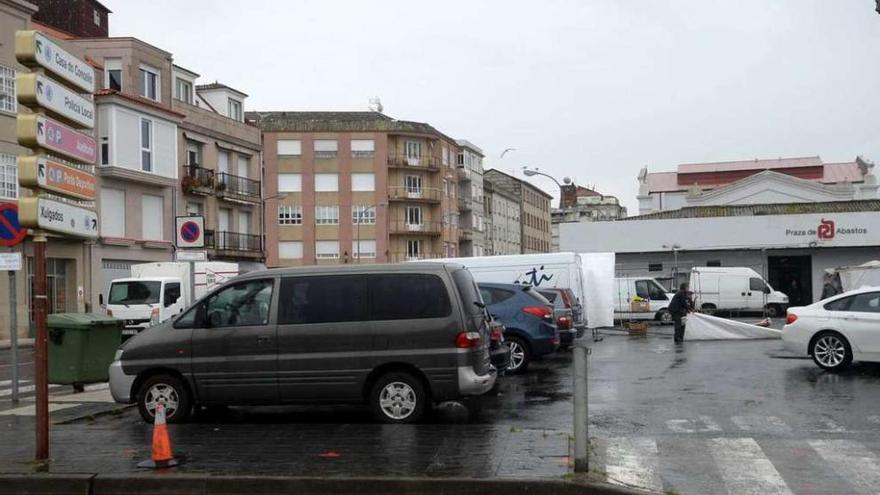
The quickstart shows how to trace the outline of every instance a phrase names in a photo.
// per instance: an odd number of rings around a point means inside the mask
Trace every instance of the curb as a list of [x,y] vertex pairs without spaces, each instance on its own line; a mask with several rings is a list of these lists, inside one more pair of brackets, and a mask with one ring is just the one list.
[[646,493],[627,488],[592,482],[579,483],[559,480],[516,480],[449,478],[327,478],[190,475],[165,474],[161,475],[62,475],[41,474],[37,475],[0,475],[0,484],[8,493],[58,495],[145,495],[149,494],[176,495],[265,495],[274,494],[321,495],[329,493],[339,493],[365,495],[383,495],[389,493],[436,495],[633,495]]

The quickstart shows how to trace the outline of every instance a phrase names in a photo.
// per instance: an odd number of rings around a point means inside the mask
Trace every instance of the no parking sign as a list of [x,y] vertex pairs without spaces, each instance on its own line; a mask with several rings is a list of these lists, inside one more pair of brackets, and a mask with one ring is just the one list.
[[183,216],[176,218],[176,246],[179,248],[204,248],[204,216]]
[[20,226],[18,218],[18,209],[17,205],[10,203],[0,204],[0,246],[12,247],[23,241],[27,234],[27,229]]

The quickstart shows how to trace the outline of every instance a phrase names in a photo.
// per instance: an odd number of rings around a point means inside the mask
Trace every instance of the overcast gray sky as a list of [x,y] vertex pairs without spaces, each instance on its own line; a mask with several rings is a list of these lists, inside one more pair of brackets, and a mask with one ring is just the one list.
[[[370,97],[380,95],[387,114],[395,118],[428,122],[449,135],[469,140],[486,150],[486,166],[511,171],[526,164],[617,196],[636,214],[637,171],[646,164],[651,171],[673,170],[678,163],[817,155],[828,161],[852,160],[858,154],[880,160],[880,19],[873,0],[619,0],[475,1],[314,1],[102,0],[111,11],[110,35],[138,37],[174,54],[175,62],[202,75],[201,83],[219,80],[248,94],[247,110],[365,110]],[[552,182],[534,181],[549,192],[559,194]],[[517,148],[500,161],[499,154],[507,147]]]

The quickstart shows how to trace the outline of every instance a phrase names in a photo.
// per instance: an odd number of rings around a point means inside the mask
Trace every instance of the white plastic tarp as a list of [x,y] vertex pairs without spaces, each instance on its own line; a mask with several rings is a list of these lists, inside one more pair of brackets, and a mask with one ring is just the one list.
[[781,338],[781,331],[773,329],[698,313],[692,313],[687,316],[685,335],[685,340],[724,340],[747,339],[768,339]]
[[880,286],[880,261],[871,261],[861,265],[848,267],[839,268],[838,271],[843,291],[845,292],[861,288],[867,286],[873,287]]
[[613,296],[616,292],[614,287],[615,267],[615,253],[580,253],[584,299],[583,307],[586,312],[587,326],[591,328],[613,327],[614,309],[614,303]]

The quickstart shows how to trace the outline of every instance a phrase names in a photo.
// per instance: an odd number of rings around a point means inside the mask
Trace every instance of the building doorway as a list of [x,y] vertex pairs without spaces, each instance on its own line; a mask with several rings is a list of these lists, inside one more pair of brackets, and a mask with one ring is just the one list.
[[810,255],[802,256],[768,256],[768,281],[773,288],[788,295],[790,306],[800,306],[812,304],[813,300],[812,273],[812,261]]

